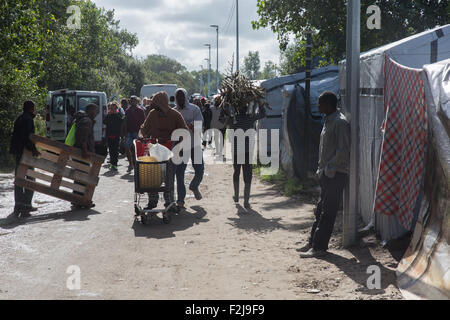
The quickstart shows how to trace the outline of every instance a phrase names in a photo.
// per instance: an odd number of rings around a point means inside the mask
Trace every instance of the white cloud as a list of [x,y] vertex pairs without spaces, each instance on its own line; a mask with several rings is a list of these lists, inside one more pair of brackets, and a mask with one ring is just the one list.
[[[216,32],[214,28],[208,27],[212,24],[219,24],[219,71],[224,72],[228,67],[228,63],[236,49],[236,42],[235,31],[236,19],[235,14],[227,29],[226,24],[228,20],[234,0],[171,0],[95,0],[96,6],[115,10],[116,19],[120,20],[120,26],[137,35],[139,39],[139,45],[133,50],[133,54],[144,57],[149,54],[163,54],[175,59],[184,65],[190,70],[198,70],[201,63],[206,68],[207,64],[204,59],[208,57],[208,49],[203,44],[211,43],[212,68],[216,69]],[[269,30],[252,30],[251,21],[258,18],[256,11],[256,0],[240,0],[239,5],[240,53],[240,66],[248,51],[260,51],[261,67],[268,60],[279,63],[279,51],[276,36]]]

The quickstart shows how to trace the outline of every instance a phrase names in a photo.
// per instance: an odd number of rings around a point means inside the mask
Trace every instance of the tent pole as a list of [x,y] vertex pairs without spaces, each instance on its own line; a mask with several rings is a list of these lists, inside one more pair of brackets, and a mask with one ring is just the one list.
[[347,0],[347,44],[346,67],[346,103],[348,104],[351,114],[351,141],[350,164],[349,189],[346,193],[348,197],[345,202],[348,204],[344,206],[343,233],[343,244],[346,248],[356,243],[357,218],[359,195],[359,127],[359,102],[360,80],[360,25],[361,5],[360,0]]
[[310,86],[311,82],[312,60],[312,31],[307,29],[306,34],[306,38],[307,42],[306,47],[306,63],[305,94],[305,106],[304,129],[304,145],[305,151],[303,157],[303,161],[304,165],[303,168],[304,180],[306,181],[308,175],[309,153],[308,132],[309,126],[310,104]]

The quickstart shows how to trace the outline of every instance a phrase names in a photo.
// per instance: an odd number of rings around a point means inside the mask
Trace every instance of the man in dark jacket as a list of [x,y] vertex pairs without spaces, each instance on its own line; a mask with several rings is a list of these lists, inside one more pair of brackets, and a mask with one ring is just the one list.
[[106,125],[106,136],[107,138],[110,157],[110,170],[117,171],[120,139],[123,135],[123,128],[124,118],[120,113],[118,103],[112,101],[108,106],[108,113],[104,120],[104,124]]
[[93,128],[95,123],[95,119],[98,114],[99,107],[95,104],[90,104],[86,106],[86,112],[80,111],[75,114],[75,121],[76,125],[75,130],[75,142],[74,147],[81,148],[83,158],[87,158],[88,156],[87,152],[91,152],[95,153],[95,146]]
[[[86,112],[80,111],[75,114],[75,142],[74,147],[81,149],[82,157],[84,158],[88,158],[88,152],[95,153],[95,149],[94,136],[93,130],[95,123],[95,119],[99,111],[99,107],[95,104],[90,104],[86,106]],[[85,207],[72,203],[73,207],[76,209],[80,208],[84,209]],[[72,191],[76,194],[80,194],[78,191]],[[94,207],[96,205],[92,204],[90,208]],[[74,182],[77,184],[82,185],[81,183]]]
[[[25,148],[32,152],[33,156],[37,157],[41,154],[37,150],[34,144],[30,141],[29,136],[35,133],[34,121],[35,113],[35,104],[31,101],[26,101],[23,106],[23,113],[15,120],[10,149],[10,153],[14,155],[16,163],[15,170],[15,174],[17,174],[17,170],[19,166],[22,155]],[[32,200],[34,192],[30,190],[21,187],[15,186],[14,191],[15,204],[14,213],[17,217],[30,217],[30,212],[38,210],[32,206]]]

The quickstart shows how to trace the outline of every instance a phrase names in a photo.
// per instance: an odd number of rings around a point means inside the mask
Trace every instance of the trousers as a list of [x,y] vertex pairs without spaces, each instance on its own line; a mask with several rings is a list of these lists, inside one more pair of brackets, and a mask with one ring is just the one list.
[[348,180],[348,175],[343,173],[337,172],[333,178],[329,178],[323,173],[320,179],[321,195],[315,211],[315,221],[313,225],[309,242],[313,249],[316,250],[324,251],[328,250],[329,241],[333,231],[337,213],[343,197],[343,192]]

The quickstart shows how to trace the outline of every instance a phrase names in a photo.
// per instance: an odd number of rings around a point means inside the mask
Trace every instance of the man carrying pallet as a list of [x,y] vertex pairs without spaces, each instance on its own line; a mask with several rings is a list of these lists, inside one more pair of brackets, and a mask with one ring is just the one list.
[[[95,119],[99,112],[99,107],[95,104],[90,104],[86,106],[85,112],[79,111],[75,116],[75,142],[74,147],[81,149],[82,157],[84,158],[88,158],[88,152],[95,153],[94,133],[93,130],[95,122]],[[92,203],[89,207],[83,206],[75,203],[71,203],[74,209],[87,209],[91,208],[96,205]],[[83,194],[76,191],[73,192],[76,194]],[[85,186],[78,182],[74,183]]]
[[[35,133],[34,121],[35,115],[35,106],[33,101],[26,101],[23,106],[23,113],[15,120],[10,147],[10,153],[14,155],[16,164],[15,169],[15,175],[17,175],[17,170],[19,166],[23,152],[25,148],[31,151],[34,157],[38,157],[40,154],[33,143],[29,139],[30,135]],[[14,196],[15,200],[14,215],[19,218],[25,218],[31,216],[30,212],[37,211],[37,208],[32,206],[32,200],[34,192],[31,190],[16,186],[14,188]]]

